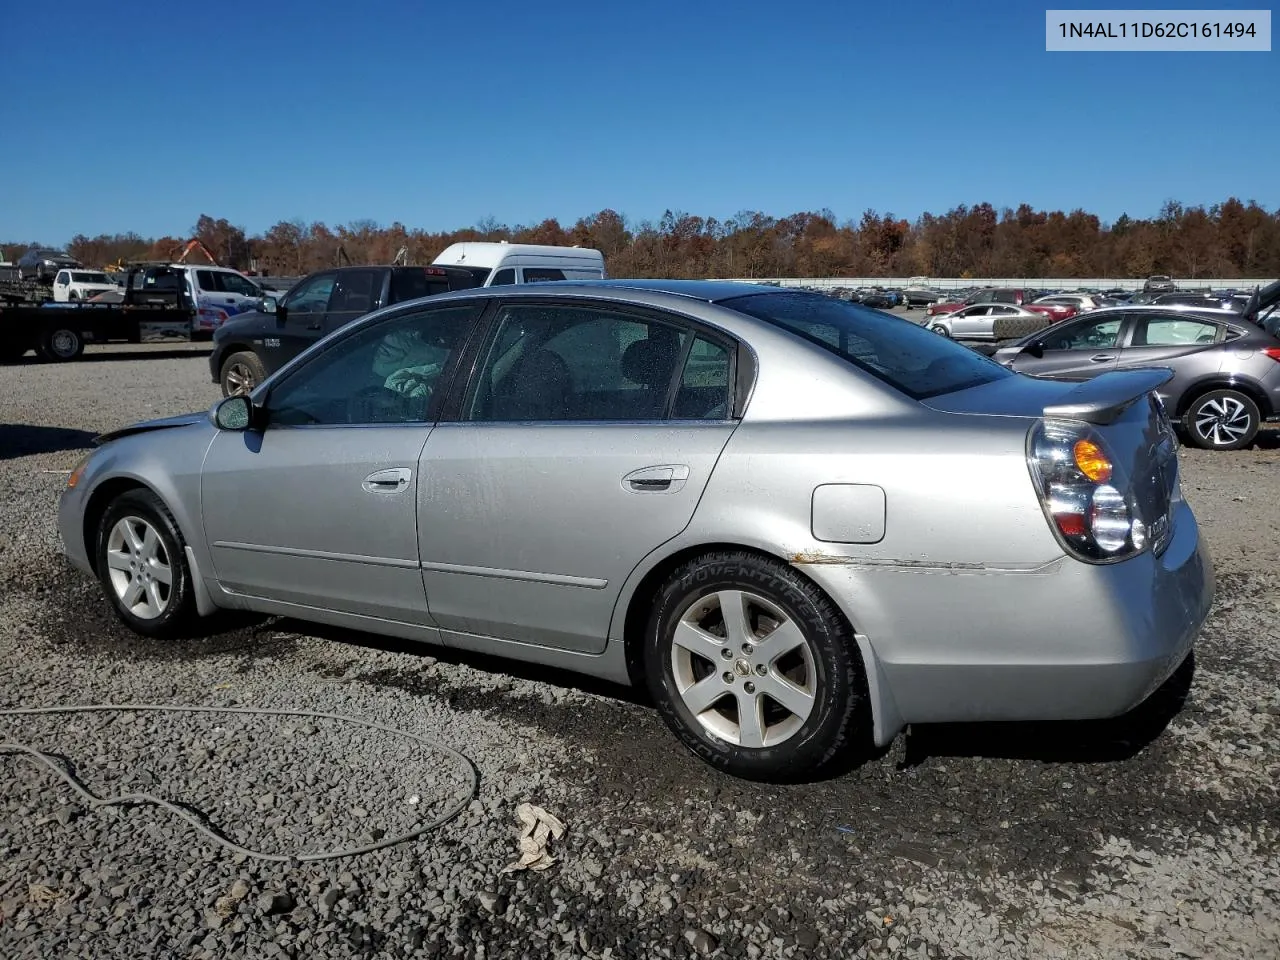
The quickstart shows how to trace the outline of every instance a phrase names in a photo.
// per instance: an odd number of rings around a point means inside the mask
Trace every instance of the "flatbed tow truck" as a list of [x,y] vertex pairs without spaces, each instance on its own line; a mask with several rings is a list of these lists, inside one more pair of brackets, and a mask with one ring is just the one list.
[[191,340],[196,311],[184,284],[168,263],[135,263],[128,266],[121,302],[94,302],[54,303],[51,286],[13,279],[0,279],[0,362],[14,362],[31,351],[53,362],[67,362],[82,356],[86,342],[123,341],[136,344],[147,340]]

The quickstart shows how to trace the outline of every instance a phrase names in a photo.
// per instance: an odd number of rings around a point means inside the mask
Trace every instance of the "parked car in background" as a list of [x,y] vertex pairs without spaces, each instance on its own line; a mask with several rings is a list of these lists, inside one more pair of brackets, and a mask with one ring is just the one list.
[[49,248],[32,247],[17,262],[17,275],[20,280],[33,280],[44,283],[51,282],[60,270],[66,268],[78,268],[83,265],[78,260],[64,252]]
[[1176,441],[1153,391],[1167,371],[1124,372],[1077,385],[1023,377],[906,320],[821,294],[742,283],[667,280],[490,286],[390,307],[341,328],[245,396],[226,397],[214,409],[116,430],[70,473],[59,507],[59,533],[70,562],[99,580],[107,601],[129,629],[154,637],[181,638],[195,616],[233,608],[500,655],[644,686],[681,743],[718,770],[763,781],[809,779],[920,722],[1087,719],[1121,714],[1144,700],[1187,659],[1213,601],[1212,570],[1191,508],[1179,493]]
[[1002,303],[1020,306],[1033,301],[1040,295],[1040,291],[1017,288],[983,288],[963,295],[958,299],[942,300],[933,303],[926,308],[926,317],[952,313],[963,307],[978,304],[987,304]]
[[[953,312],[929,317],[925,325],[934,333],[960,340],[986,340],[1003,339],[1046,327],[1052,324],[1060,311],[1047,305],[1028,304],[1021,307],[1005,303],[980,303],[963,307]],[[997,323],[1011,333],[997,337]],[[1071,311],[1067,316],[1074,315],[1074,309],[1062,308]]]
[[89,299],[104,292],[118,290],[118,284],[102,271],[62,269],[58,271],[53,282],[53,301],[58,302],[70,302]]
[[1145,293],[1164,293],[1177,291],[1177,286],[1169,276],[1165,275],[1155,275],[1148,278],[1144,283],[1142,290]]
[[1081,313],[1098,308],[1101,304],[1101,295],[1081,294],[1068,294],[1059,293],[1040,297],[1032,301],[1036,305],[1059,305],[1072,307],[1075,313]]
[[311,274],[295,284],[284,298],[262,297],[259,310],[249,311],[219,326],[213,333],[214,348],[209,358],[211,379],[220,386],[224,396],[249,393],[271,373],[327,335],[378,308],[444,292],[479,287],[479,274],[462,267],[382,266],[374,265],[335,268]]
[[1165,367],[1175,375],[1157,391],[1172,417],[1179,422],[1188,441],[1200,448],[1226,450],[1240,449],[1252,443],[1262,422],[1280,419],[1280,338],[1232,311],[1181,306],[1142,306],[1096,310],[1076,319],[1033,334],[1014,345],[996,351],[993,358],[1012,369],[1030,375],[1082,381],[1110,372],[1141,367]]

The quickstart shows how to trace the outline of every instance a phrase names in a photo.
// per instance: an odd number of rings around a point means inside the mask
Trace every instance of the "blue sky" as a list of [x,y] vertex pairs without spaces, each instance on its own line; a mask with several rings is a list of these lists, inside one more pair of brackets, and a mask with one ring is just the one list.
[[185,5],[136,0],[121,8],[64,0],[32,29],[0,35],[0,184],[0,240],[62,243],[76,233],[184,234],[203,211],[257,232],[282,219],[322,220],[332,225],[362,218],[436,230],[461,228],[489,216],[513,225],[556,216],[564,224],[608,206],[637,221],[674,209],[725,219],[746,208],[777,215],[829,207],[843,220],[870,208],[907,217],[980,201],[1149,217],[1170,197],[1192,205],[1238,196],[1274,208],[1280,200],[1280,53],[1045,53],[1043,5],[1001,2],[877,2],[594,3],[248,2]]

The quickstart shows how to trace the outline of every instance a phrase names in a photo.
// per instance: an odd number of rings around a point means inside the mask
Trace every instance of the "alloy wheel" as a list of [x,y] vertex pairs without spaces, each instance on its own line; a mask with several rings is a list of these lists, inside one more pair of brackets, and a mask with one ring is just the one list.
[[671,640],[671,665],[677,693],[686,708],[709,734],[730,743],[747,748],[773,747],[796,735],[813,711],[818,691],[813,649],[799,626],[771,601],[749,591],[722,590],[695,600],[682,612]]
[[1195,422],[1195,430],[1206,442],[1219,446],[1227,445],[1237,442],[1247,435],[1251,427],[1251,417],[1249,412],[1240,400],[1229,396],[1220,396],[1212,399],[1202,405],[1196,413]]
[[227,396],[238,396],[250,394],[256,385],[253,373],[245,363],[233,363],[226,369],[225,380],[227,391]]
[[123,606],[139,619],[153,620],[165,614],[172,596],[173,570],[169,556],[159,532],[149,521],[137,516],[124,516],[112,527],[106,544],[106,557],[111,586]]

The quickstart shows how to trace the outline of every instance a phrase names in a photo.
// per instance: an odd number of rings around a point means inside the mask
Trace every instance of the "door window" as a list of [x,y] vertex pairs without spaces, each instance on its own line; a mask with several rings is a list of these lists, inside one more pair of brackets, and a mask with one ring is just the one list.
[[542,268],[531,268],[527,267],[523,269],[523,276],[524,282],[529,283],[566,280],[564,274],[560,269]]
[[361,314],[370,312],[375,308],[377,295],[380,291],[381,272],[372,270],[351,270],[339,275],[329,302],[328,311],[333,312]]
[[1174,316],[1141,317],[1135,325],[1131,346],[1137,347],[1146,346],[1160,347],[1212,343],[1217,339],[1218,326],[1213,323],[1194,318]]
[[67,285],[69,282],[69,275],[67,271],[63,271],[58,274],[55,282],[59,285]]
[[698,337],[694,341],[685,364],[672,413],[672,419],[728,419],[731,408],[731,381],[732,365],[730,351],[720,344]]
[[237,273],[227,272],[217,272],[216,276],[218,287],[222,292],[250,297],[258,297],[262,295],[262,291],[253,282]]
[[289,293],[284,305],[290,313],[310,313],[325,312],[336,280],[336,275],[332,273],[324,273],[305,279]]
[[468,304],[404,313],[361,330],[339,341],[271,390],[267,403],[270,424],[283,426],[377,424],[434,421],[438,410],[442,375],[481,311],[480,305]]
[[499,422],[522,421],[620,421],[664,419],[669,393],[689,339],[689,333],[674,326],[594,307],[515,305],[500,310],[497,330],[464,410],[464,420]]
[[1117,316],[1110,318],[1072,325],[1044,339],[1045,350],[1085,350],[1110,349],[1116,346],[1123,318]]

